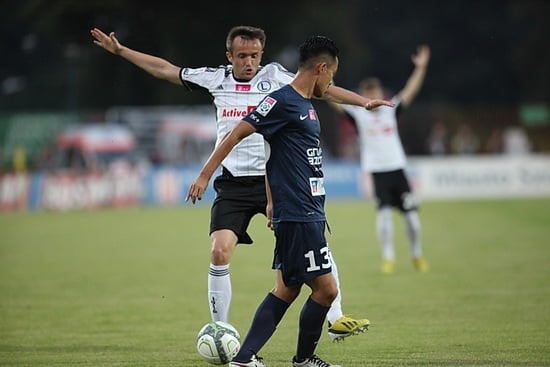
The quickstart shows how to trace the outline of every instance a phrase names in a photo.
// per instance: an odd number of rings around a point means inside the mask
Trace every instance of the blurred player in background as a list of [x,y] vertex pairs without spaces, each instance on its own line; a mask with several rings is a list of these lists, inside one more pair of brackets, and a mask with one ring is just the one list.
[[[418,202],[411,189],[405,170],[407,162],[398,131],[397,119],[402,111],[409,106],[422,87],[430,57],[430,48],[423,44],[412,57],[414,69],[404,87],[392,100],[396,105],[395,109],[376,108],[370,111],[352,106],[331,104],[336,110],[346,113],[355,124],[359,136],[361,169],[372,176],[377,204],[376,231],[381,245],[382,255],[381,271],[387,274],[394,273],[395,256],[393,232],[392,208],[398,208],[405,220],[412,261],[417,270],[425,273],[428,269],[428,265],[423,256],[420,235],[421,226],[418,214]],[[368,98],[383,98],[384,94],[381,82],[376,78],[366,78],[360,82],[358,90],[360,94]]]
[[[90,30],[95,44],[116,55],[120,56],[154,76],[185,87],[190,90],[205,89],[212,95],[217,115],[217,145],[228,132],[268,94],[291,82],[295,76],[277,63],[260,65],[267,35],[261,28],[238,25],[230,30],[226,39],[226,55],[229,65],[214,67],[190,68],[176,66],[163,59],[136,51],[120,44],[112,31],[108,36],[97,28]],[[265,168],[264,138],[258,134],[252,134],[239,143],[223,161],[221,173],[213,182],[216,196],[211,209],[210,236],[211,240],[211,256],[208,277],[208,299],[212,321],[228,321],[232,292],[229,266],[237,244],[249,244],[253,242],[247,231],[251,218],[258,213],[266,215]],[[366,330],[370,324],[368,319],[354,319],[343,314],[341,307],[341,297],[340,292],[328,315],[329,333],[332,340],[339,340]],[[327,98],[338,103],[346,103],[365,108],[372,102],[376,102],[340,87],[330,86],[327,91]],[[333,273],[338,284],[337,268],[333,263]]]

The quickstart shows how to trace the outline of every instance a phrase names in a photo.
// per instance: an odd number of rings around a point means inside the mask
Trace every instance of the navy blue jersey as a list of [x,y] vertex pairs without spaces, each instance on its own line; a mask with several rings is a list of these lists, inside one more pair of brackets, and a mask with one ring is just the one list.
[[267,142],[270,152],[266,166],[266,173],[269,180],[273,202],[273,223],[287,221],[302,222],[325,221],[324,209],[325,193],[323,182],[322,161],[322,150],[320,146],[320,124],[315,110],[310,100],[301,96],[289,84],[268,95],[244,120],[252,124]]

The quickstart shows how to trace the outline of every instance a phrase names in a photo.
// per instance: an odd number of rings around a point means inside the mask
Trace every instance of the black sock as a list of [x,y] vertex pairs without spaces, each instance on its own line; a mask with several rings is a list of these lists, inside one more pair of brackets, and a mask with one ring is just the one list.
[[250,360],[253,354],[256,354],[265,344],[273,334],[276,328],[289,306],[289,304],[278,298],[271,293],[269,293],[258,307],[249,330],[242,344],[239,352],[234,358],[235,361],[246,362]]
[[312,356],[314,352],[322,332],[322,327],[327,313],[330,308],[322,305],[308,298],[303,307],[300,314],[299,327],[299,332],[296,355],[296,361],[300,362]]

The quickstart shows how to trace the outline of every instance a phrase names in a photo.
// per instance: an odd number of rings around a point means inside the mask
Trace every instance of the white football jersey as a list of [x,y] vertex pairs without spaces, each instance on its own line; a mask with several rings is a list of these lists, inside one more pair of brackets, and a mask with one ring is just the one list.
[[397,96],[391,100],[397,105],[393,108],[382,106],[373,111],[369,111],[362,107],[349,105],[341,105],[344,109],[355,121],[359,136],[361,168],[368,172],[385,172],[400,169],[404,169],[406,165],[406,159],[403,147],[399,135],[396,114],[400,101]]
[[[190,82],[207,89],[214,99],[217,117],[217,136],[216,147],[222,138],[268,94],[291,82],[295,75],[277,63],[270,63],[259,68],[257,74],[248,82],[239,82],[234,79],[231,65],[214,68],[205,67],[201,68],[181,68],[180,77],[183,83]],[[254,176],[265,175],[265,151],[263,137],[259,134],[255,133],[240,141],[221,164],[235,176]]]

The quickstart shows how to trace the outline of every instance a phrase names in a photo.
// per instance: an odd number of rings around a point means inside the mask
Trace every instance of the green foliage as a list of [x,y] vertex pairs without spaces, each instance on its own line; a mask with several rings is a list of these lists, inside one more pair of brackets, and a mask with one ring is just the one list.
[[[208,205],[167,209],[131,209],[51,213],[47,212],[0,214],[0,366],[206,366],[195,351],[196,333],[209,319],[206,291],[207,270],[209,261]],[[397,261],[395,275],[385,276],[379,273],[379,249],[374,232],[374,211],[370,202],[329,202],[327,212],[332,232],[328,238],[338,265],[342,283],[344,312],[371,320],[372,326],[368,332],[333,345],[324,333],[317,350],[323,358],[347,366],[541,366],[550,364],[549,337],[550,313],[549,271],[550,200],[426,202],[421,210],[425,254],[431,266],[430,273],[418,274],[411,266],[401,218],[395,214]],[[255,245],[240,245],[231,267],[234,298],[230,321],[244,336],[257,305],[273,285],[273,273],[270,269],[273,239],[262,217],[255,217],[250,232]],[[273,337],[260,353],[270,367],[288,366],[294,352],[298,314],[308,292],[305,288],[301,296],[290,309]]]

